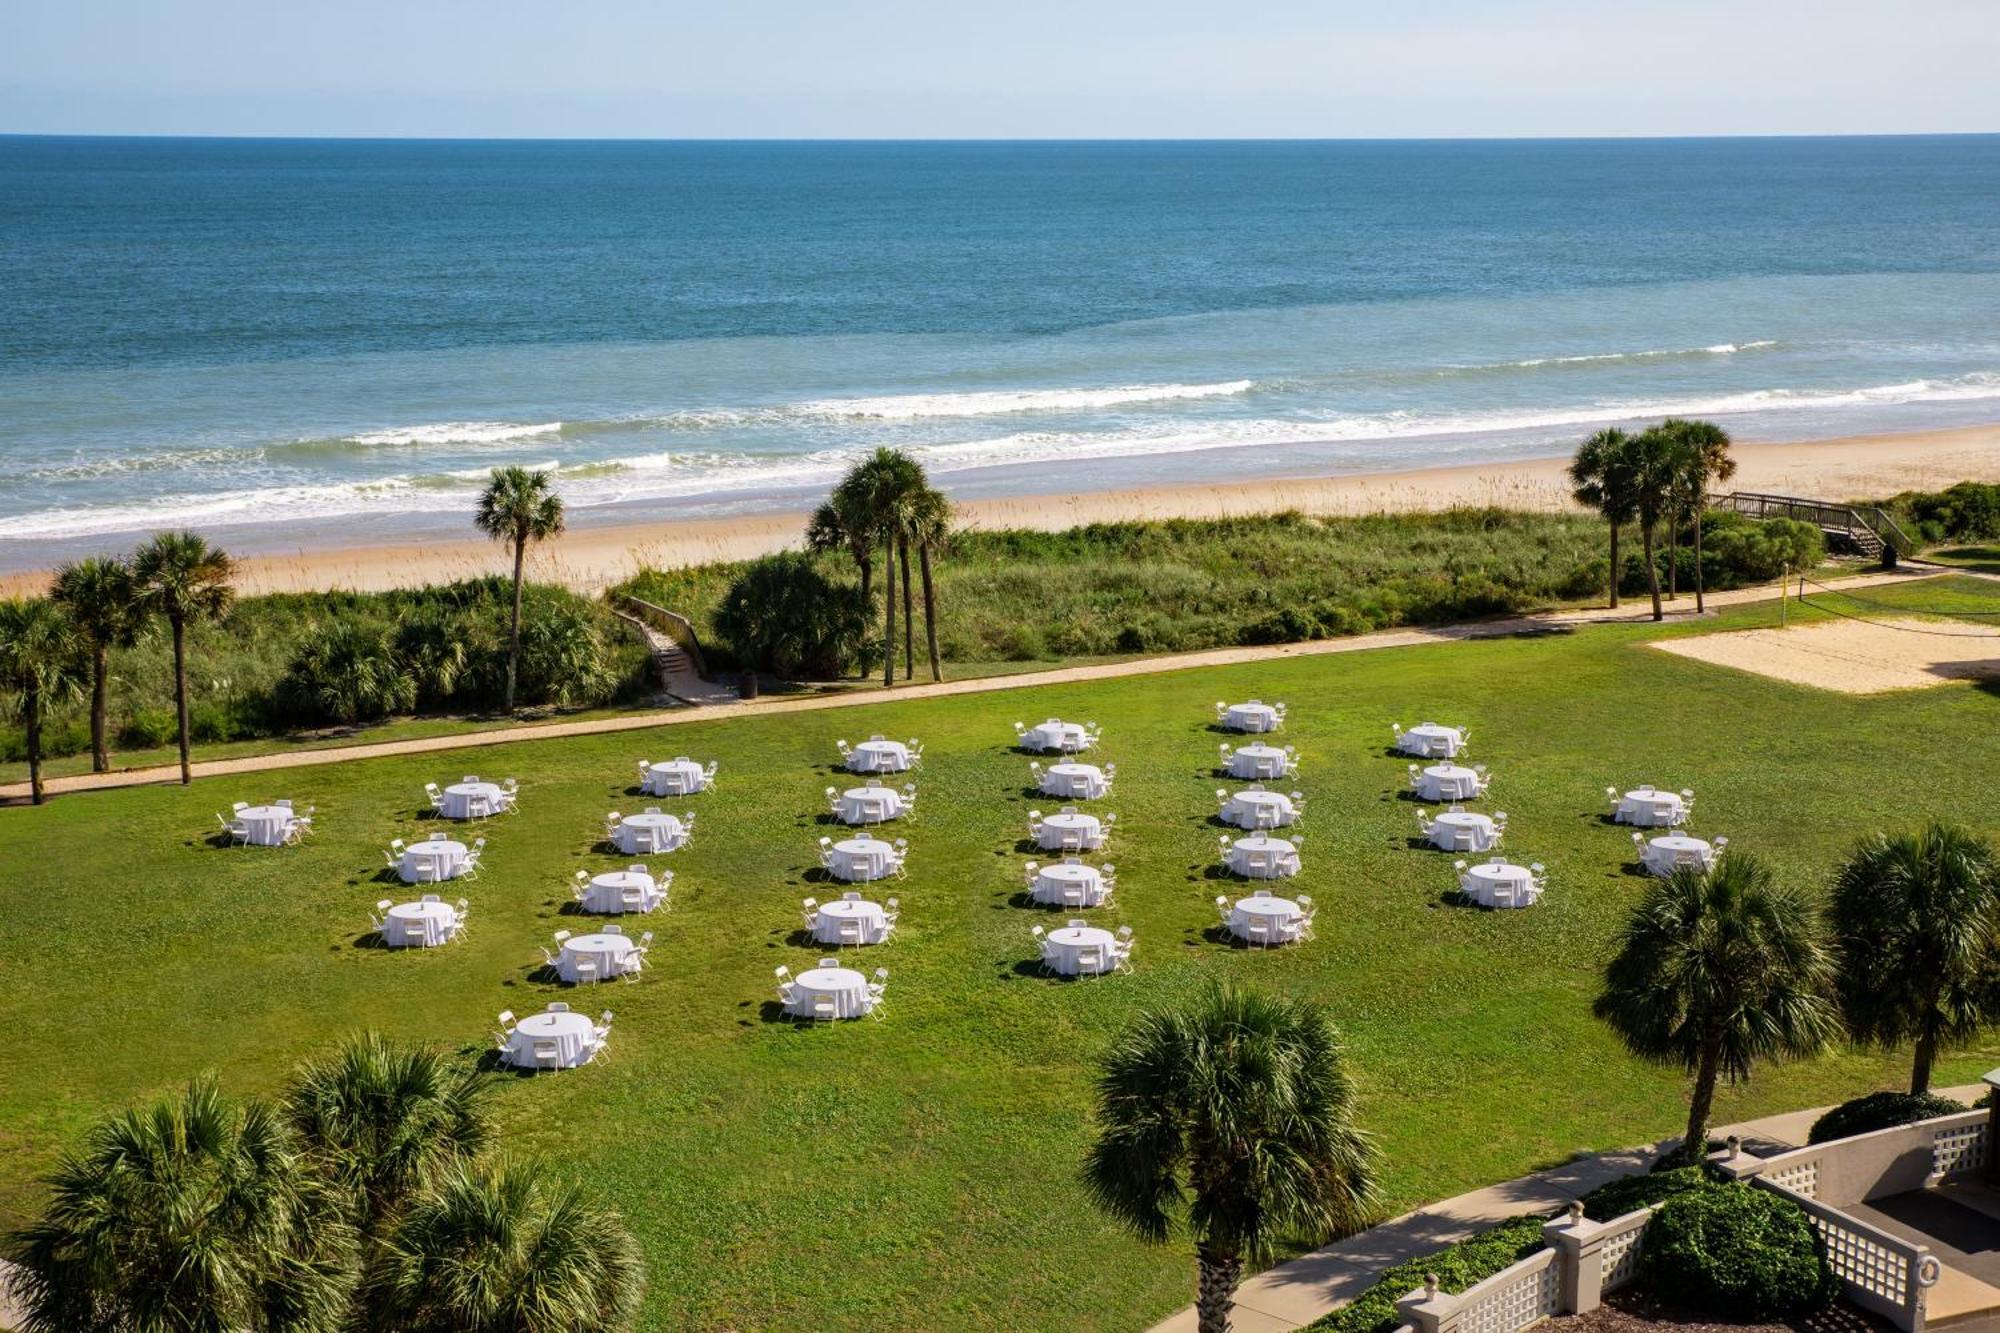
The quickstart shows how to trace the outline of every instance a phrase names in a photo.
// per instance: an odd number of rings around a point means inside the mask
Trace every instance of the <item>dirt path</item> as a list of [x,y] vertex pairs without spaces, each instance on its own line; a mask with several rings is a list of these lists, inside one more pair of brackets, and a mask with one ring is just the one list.
[[[866,706],[890,702],[1031,689],[1045,686],[1213,667],[1513,635],[1553,627],[1642,622],[1651,614],[1642,597],[1617,609],[1595,608],[1440,627],[1395,630],[1295,644],[1219,649],[1164,657],[1060,668],[1003,676],[901,686],[893,691],[861,690],[833,694],[723,702],[579,722],[523,725],[453,735],[197,762],[192,767],[197,779],[402,755],[443,752],[526,741],[641,730],[710,721],[725,717],[759,716]],[[47,779],[44,787],[53,795],[178,781],[178,767],[170,765]],[[1857,588],[1950,572],[1927,566],[1835,580],[1826,587]],[[1708,595],[1710,606],[1731,606],[1776,598],[1776,588],[1767,586]],[[26,782],[0,785],[0,801],[17,802],[28,799]],[[1692,600],[1686,597],[1667,616],[1672,621],[1693,619]]]

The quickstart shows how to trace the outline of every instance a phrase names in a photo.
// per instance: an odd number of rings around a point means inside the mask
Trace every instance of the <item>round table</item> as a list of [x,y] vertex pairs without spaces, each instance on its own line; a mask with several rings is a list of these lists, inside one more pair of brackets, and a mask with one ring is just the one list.
[[678,796],[699,793],[706,788],[706,775],[703,766],[689,759],[679,758],[667,763],[651,765],[646,771],[642,786],[646,793],[658,796]]
[[1461,890],[1468,898],[1484,907],[1507,906],[1514,907],[1530,905],[1534,898],[1533,877],[1528,868],[1504,862],[1487,862],[1470,865],[1461,880]]
[[1455,757],[1464,744],[1463,735],[1458,729],[1425,722],[1401,732],[1399,746],[1404,752],[1424,756]]
[[907,746],[901,742],[883,739],[871,739],[852,747],[847,763],[848,770],[855,772],[904,772],[910,767],[910,755]]
[[1684,799],[1677,793],[1645,788],[1623,794],[1616,818],[1621,822],[1642,826],[1670,826],[1683,815]]
[[833,1001],[835,1017],[842,1019],[858,1018],[867,1012],[869,1007],[866,977],[861,971],[836,967],[812,969],[799,974],[794,980],[794,998],[786,1010],[796,1016],[813,1018],[815,996],[826,994]]
[[[1045,964],[1050,970],[1062,975],[1094,974],[1113,971],[1116,965],[1111,951],[1116,938],[1109,930],[1086,926],[1068,926],[1048,932],[1046,936]],[[1092,950],[1096,950],[1094,964],[1086,963],[1085,956]]]
[[245,841],[252,845],[277,846],[284,842],[295,815],[293,808],[288,806],[268,805],[264,806],[247,806],[235,812],[234,819],[242,824],[246,831]]
[[1101,905],[1104,900],[1104,887],[1101,872],[1096,867],[1080,863],[1059,863],[1039,867],[1031,893],[1033,900],[1047,905],[1093,907]]
[[1063,797],[1096,798],[1105,794],[1106,782],[1102,770],[1094,765],[1065,762],[1051,765],[1044,772],[1040,788],[1044,794]]
[[492,782],[474,781],[456,783],[445,788],[439,812],[444,818],[459,819],[481,818],[499,812],[505,804],[505,792],[500,785]]
[[680,819],[670,813],[646,812],[626,817],[614,828],[613,842],[626,855],[635,855],[644,852],[669,852],[679,847],[684,842],[684,830]]
[[1230,705],[1226,709],[1224,725],[1235,731],[1247,733],[1260,733],[1274,730],[1278,724],[1278,716],[1275,708],[1260,701],[1252,701],[1247,703]]
[[441,838],[433,838],[404,846],[400,859],[399,876],[404,883],[424,883],[439,882],[455,878],[464,872],[467,849],[463,843]]
[[1484,851],[1494,846],[1498,838],[1498,831],[1491,818],[1481,813],[1462,811],[1448,811],[1435,816],[1435,831],[1431,836],[1433,844],[1443,850],[1461,850]]
[[1647,843],[1641,860],[1654,874],[1669,875],[1683,855],[1693,855],[1704,870],[1713,863],[1714,849],[1708,841],[1685,834],[1667,834],[1652,838]]
[[[838,899],[818,904],[812,934],[815,941],[829,945],[881,943],[886,935],[886,914],[882,905],[868,900]],[[860,929],[859,939],[842,937],[842,925],[856,922]]]
[[[588,1015],[574,1012],[545,1012],[522,1019],[509,1035],[506,1057],[509,1063],[522,1068],[552,1067],[573,1068],[588,1062],[595,1053],[593,1024]],[[537,1060],[535,1046],[538,1041],[552,1043],[557,1050],[553,1067]]]
[[[1302,911],[1295,900],[1264,894],[1256,894],[1237,900],[1230,915],[1229,930],[1236,936],[1250,942],[1284,942],[1293,938],[1292,924],[1302,916]],[[1252,921],[1265,927],[1261,937],[1253,934],[1250,928]]]
[[[600,874],[591,878],[585,888],[582,906],[585,912],[596,914],[618,914],[631,911],[650,912],[658,906],[660,898],[655,878],[647,873],[627,870]],[[635,907],[626,903],[627,890],[637,890],[641,896],[640,905]]]
[[[1229,868],[1236,873],[1253,878],[1275,878],[1296,874],[1299,866],[1295,845],[1289,841],[1264,835],[1254,835],[1234,841],[1228,859]],[[1264,861],[1263,867],[1252,867],[1250,859],[1253,854],[1260,855]]]
[[1089,739],[1082,725],[1052,719],[1026,730],[1021,737],[1022,746],[1030,750],[1076,752],[1089,748]]
[[902,812],[903,798],[895,788],[877,785],[848,789],[840,795],[838,815],[842,822],[851,825],[885,822],[898,817]]
[[895,845],[880,839],[862,837],[835,842],[832,847],[833,857],[832,871],[836,878],[851,882],[879,879],[889,874],[895,853]]
[[448,941],[455,932],[457,915],[454,906],[441,902],[418,901],[398,904],[389,908],[385,914],[387,927],[382,934],[387,947],[435,947]]
[[1252,830],[1262,827],[1280,827],[1292,824],[1297,819],[1297,813],[1290,798],[1282,793],[1254,789],[1233,793],[1223,810],[1222,816],[1226,821],[1246,830]]
[[1289,770],[1290,755],[1280,747],[1257,744],[1238,747],[1233,753],[1227,766],[1230,775],[1241,778],[1275,778],[1285,776]]
[[623,975],[635,945],[632,939],[622,934],[593,933],[574,936],[563,942],[556,966],[558,974],[564,982],[575,984],[578,980],[576,965],[578,958],[589,957],[597,962],[597,979],[602,980]]
[[1101,825],[1098,817],[1080,812],[1066,812],[1043,817],[1037,844],[1048,850],[1061,850],[1067,848],[1091,849],[1101,844],[1102,838]]
[[1429,801],[1447,801],[1472,799],[1478,795],[1479,775],[1474,769],[1448,763],[1428,766],[1420,771],[1417,792],[1422,799]]

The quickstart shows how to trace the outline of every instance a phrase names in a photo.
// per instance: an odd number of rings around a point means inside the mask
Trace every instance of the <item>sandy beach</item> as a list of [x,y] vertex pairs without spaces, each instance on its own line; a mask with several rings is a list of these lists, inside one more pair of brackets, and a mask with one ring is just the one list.
[[[1266,479],[1238,483],[1146,487],[973,501],[961,505],[961,521],[971,527],[1058,529],[1088,522],[1241,515],[1290,508],[1326,515],[1432,510],[1461,505],[1493,505],[1550,511],[1571,507],[1564,471],[1567,457],[1381,473]],[[1732,489],[1843,499],[1938,487],[1961,480],[2000,481],[2000,424],[1902,435],[1859,436],[1805,443],[1738,443]],[[603,588],[645,565],[667,566],[749,558],[797,544],[805,518],[800,513],[778,512],[732,518],[621,524],[577,523],[564,537],[530,554],[531,577],[588,590]],[[506,553],[494,543],[469,538],[462,542],[370,547],[303,547],[293,553],[249,556],[241,561],[237,589],[246,594],[327,589],[374,590],[506,571]],[[0,593],[38,594],[48,583],[45,572],[0,575]],[[226,546],[227,529],[212,534]]]

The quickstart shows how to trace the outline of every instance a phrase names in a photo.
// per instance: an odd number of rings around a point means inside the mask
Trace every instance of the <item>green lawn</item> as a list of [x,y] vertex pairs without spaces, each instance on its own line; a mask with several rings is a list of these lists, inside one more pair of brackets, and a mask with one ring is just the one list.
[[[0,1221],[16,1223],[37,1205],[32,1178],[93,1118],[212,1066],[234,1090],[269,1089],[299,1056],[362,1026],[482,1053],[497,1010],[535,1011],[557,991],[529,980],[576,867],[615,864],[593,848],[604,810],[631,807],[635,760],[684,753],[721,761],[722,789],[685,802],[702,813],[696,846],[667,858],[679,877],[646,981],[572,998],[619,1013],[608,1063],[567,1074],[509,1079],[499,1104],[512,1146],[563,1161],[625,1209],[651,1260],[647,1329],[1140,1327],[1191,1298],[1188,1255],[1137,1245],[1093,1214],[1073,1180],[1087,1138],[1092,1060],[1126,1017],[1225,976],[1319,999],[1343,1024],[1394,1211],[1568,1157],[1669,1134],[1682,1122],[1681,1079],[1631,1062],[1587,1013],[1599,966],[1643,882],[1627,871],[1627,834],[1600,821],[1603,786],[1650,781],[1699,791],[1700,833],[1723,833],[1814,886],[1861,831],[1944,815],[1994,835],[1991,784],[1963,779],[2000,770],[2000,697],[1965,683],[1870,699],[1820,693],[1651,651],[1648,640],[1717,626],[1612,626],[1553,636],[1325,656],[985,696],[880,705],[325,767],[80,797],[0,813],[1,1019],[16,1041],[0,1096]],[[812,857],[834,739],[881,731],[928,744],[898,940],[863,957],[892,971],[887,1019],[806,1032],[770,1020],[772,967],[818,956],[792,939]],[[1029,926],[1049,916],[1017,906],[1028,759],[1010,751],[1011,723],[1054,714],[1101,722],[1119,771],[1118,904],[1093,916],[1136,930],[1136,976],[1064,984],[1031,976]],[[1322,905],[1317,943],[1256,956],[1213,941],[1213,700],[1252,695],[1290,701],[1290,738],[1308,755],[1305,890]],[[1551,892],[1534,911],[1490,914],[1445,904],[1451,857],[1409,846],[1414,825],[1388,723],[1466,720],[1512,822],[1508,851],[1551,867]],[[420,829],[421,782],[470,771],[521,778],[524,813],[493,823],[469,940],[420,956],[361,947],[374,900],[402,894],[374,880],[386,840]],[[1836,1099],[1901,1079],[1904,1058],[1847,1054],[1762,1077],[1719,1107],[1725,1119]],[[285,794],[318,807],[319,837],[303,848],[229,850],[207,842],[216,809]],[[1871,593],[1924,608],[2000,609],[2000,587],[1956,578]],[[2000,1061],[2000,1041],[1948,1059],[1940,1078],[1958,1083]],[[1730,611],[1721,629],[1773,622],[1775,606]]]

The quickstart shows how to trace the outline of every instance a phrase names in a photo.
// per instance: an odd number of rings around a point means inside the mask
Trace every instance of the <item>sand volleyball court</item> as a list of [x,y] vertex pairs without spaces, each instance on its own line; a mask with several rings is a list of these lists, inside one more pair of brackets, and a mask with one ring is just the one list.
[[1667,652],[1814,687],[1856,694],[1933,686],[1960,679],[2000,679],[2000,630],[1954,621],[1899,618],[1875,620],[1840,619],[1799,626],[1716,633],[1676,639],[1649,645]]

